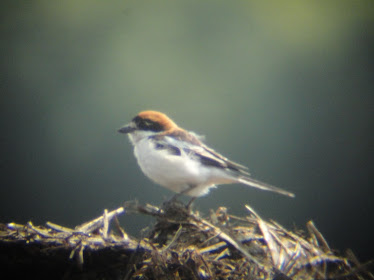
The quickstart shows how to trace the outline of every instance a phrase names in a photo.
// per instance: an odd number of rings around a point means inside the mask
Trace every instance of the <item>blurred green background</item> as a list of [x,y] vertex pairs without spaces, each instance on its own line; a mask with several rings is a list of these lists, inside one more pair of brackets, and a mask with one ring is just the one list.
[[[138,168],[128,139],[115,131],[142,110],[153,109],[167,113],[182,127],[205,136],[209,145],[233,160],[249,166],[253,177],[295,192],[295,199],[247,188],[242,185],[222,186],[195,202],[195,208],[206,214],[220,206],[227,206],[230,212],[239,215],[247,214],[243,205],[249,204],[266,219],[273,219],[289,228],[304,228],[307,221],[312,219],[333,248],[343,251],[351,247],[361,261],[373,258],[372,226],[374,218],[373,190],[374,56],[374,1],[88,1],[71,1],[2,1],[0,31],[1,38],[0,99],[1,158],[0,221],[24,223],[31,219],[36,225],[49,221],[68,226],[74,226],[101,214],[103,209],[119,207],[124,201],[137,199],[143,203],[160,204],[173,194],[149,181]],[[151,220],[143,217],[123,216],[122,221],[125,230],[136,236]]]

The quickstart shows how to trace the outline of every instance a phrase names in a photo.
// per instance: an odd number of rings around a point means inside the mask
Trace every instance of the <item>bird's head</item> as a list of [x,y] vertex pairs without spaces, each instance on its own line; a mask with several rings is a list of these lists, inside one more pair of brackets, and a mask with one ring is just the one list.
[[128,124],[119,129],[118,132],[128,134],[132,142],[135,143],[144,138],[150,136],[174,130],[179,127],[168,117],[164,114],[160,112],[154,111],[142,111],[132,119],[132,121]]

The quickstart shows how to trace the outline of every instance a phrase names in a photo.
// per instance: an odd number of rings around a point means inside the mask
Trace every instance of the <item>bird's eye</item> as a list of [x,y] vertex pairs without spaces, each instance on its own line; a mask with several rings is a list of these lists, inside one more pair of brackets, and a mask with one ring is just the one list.
[[151,127],[153,124],[153,123],[147,120],[144,120],[143,122],[143,126],[147,127]]
[[151,128],[154,124],[154,122],[144,119],[141,119],[137,124],[139,128],[146,130]]

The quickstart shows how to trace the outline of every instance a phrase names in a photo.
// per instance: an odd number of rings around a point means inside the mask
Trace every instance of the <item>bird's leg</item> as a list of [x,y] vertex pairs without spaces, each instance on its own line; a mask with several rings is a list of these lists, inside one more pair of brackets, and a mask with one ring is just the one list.
[[[191,184],[190,184],[188,189],[187,189],[180,193],[181,194],[188,195],[188,193],[192,190],[197,187],[197,185]],[[186,207],[187,210],[190,210],[191,208],[191,206],[194,201],[197,197],[195,196],[193,196],[187,204]]]
[[192,197],[188,203],[187,203],[186,207],[189,211],[192,204],[197,197]]
[[174,194],[168,201],[171,202],[175,202],[178,198],[178,196],[179,198],[181,194],[179,193]]
[[181,207],[181,205],[185,205],[183,203],[178,200],[178,198],[184,193],[176,193],[169,199],[163,202],[161,208],[164,208],[162,209],[166,210],[173,207]]
[[[183,191],[179,193],[174,194],[171,198],[163,203],[164,207],[166,205],[174,205],[179,204],[176,202],[179,202],[180,205],[182,203],[178,201],[178,199],[181,195],[188,195],[188,191],[189,192],[197,186],[195,185],[188,185],[188,188]],[[186,209],[190,210],[191,205],[193,202],[197,197],[192,197],[190,201],[189,201],[185,207]]]

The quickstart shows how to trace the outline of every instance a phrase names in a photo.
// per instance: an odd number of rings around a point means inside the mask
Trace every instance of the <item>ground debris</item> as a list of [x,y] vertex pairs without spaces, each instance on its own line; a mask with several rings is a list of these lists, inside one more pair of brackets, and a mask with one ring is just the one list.
[[[125,203],[125,209],[121,207],[113,211],[104,211],[103,215],[73,229],[47,222],[45,226],[36,226],[29,222],[25,225],[12,223],[0,225],[0,264],[3,273],[8,272],[8,275],[42,279],[230,279],[274,279],[278,280],[295,279],[374,279],[368,268],[373,263],[361,264],[350,250],[347,257],[336,256],[331,250],[327,242],[312,221],[307,224],[308,235],[288,231],[274,221],[265,221],[251,208],[247,204],[248,217],[237,217],[229,214],[226,208],[221,207],[204,218],[197,212],[191,211],[177,201],[164,203],[161,208],[149,204]],[[117,217],[126,210],[127,214],[138,213],[153,216],[157,221],[144,238],[136,239],[128,236],[125,231],[119,224]],[[111,230],[110,223],[115,220],[115,226]]]

